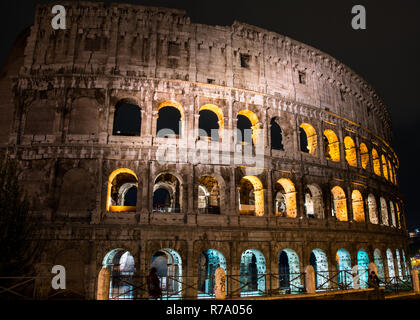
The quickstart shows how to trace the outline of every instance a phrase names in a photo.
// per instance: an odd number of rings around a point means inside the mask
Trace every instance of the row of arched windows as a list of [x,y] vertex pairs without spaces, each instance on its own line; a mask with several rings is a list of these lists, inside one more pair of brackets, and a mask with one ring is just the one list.
[[[365,199],[359,190],[354,189],[348,202],[346,192],[338,185],[331,188],[331,216],[335,216],[338,221],[349,221],[351,216],[353,221],[366,222],[401,228],[401,214],[400,207],[397,201],[387,201],[381,196],[378,202],[371,192]],[[115,212],[136,210],[138,181],[136,174],[132,170],[125,168],[120,168],[111,173],[108,180],[107,203],[107,210]],[[160,174],[155,178],[153,188],[153,212],[182,212],[182,194],[183,190],[180,179],[176,175],[166,172]],[[239,214],[246,215],[265,216],[265,207],[264,188],[260,178],[248,174],[240,180],[237,190]],[[224,187],[213,175],[203,175],[199,180],[197,193],[198,213],[208,213],[219,214],[221,210],[220,206],[224,201]],[[298,217],[297,194],[294,183],[289,178],[281,178],[273,185],[273,213],[277,216],[293,218]],[[317,184],[307,184],[304,191],[304,205],[305,215],[309,218],[317,218],[322,219],[326,218],[325,211],[325,206],[321,189]],[[347,207],[351,203],[352,213]]]
[[[271,270],[270,276],[274,274],[277,284],[269,282],[266,259],[263,253],[259,250],[249,248],[241,253],[239,275],[233,275],[223,254],[215,249],[209,249],[202,251],[197,261],[196,284],[198,298],[213,298],[215,291],[215,280],[214,275],[217,268],[222,268],[226,274],[240,282],[240,296],[252,296],[263,295],[267,293],[266,286],[272,286],[279,293],[304,293],[304,280],[302,274],[306,265],[314,267],[315,274],[316,290],[321,291],[340,288],[345,289],[368,287],[368,272],[369,264],[373,262],[376,266],[381,285],[387,283],[395,283],[409,278],[409,271],[404,251],[395,249],[395,258],[391,249],[386,249],[386,254],[384,258],[379,249],[375,249],[373,255],[373,261],[369,260],[369,255],[365,249],[360,249],[357,253],[356,259],[352,261],[349,251],[344,248],[339,249],[336,253],[334,266],[329,265],[327,254],[321,249],[317,248],[312,250],[308,261],[304,262],[294,250],[289,248],[283,249],[277,256],[277,271]],[[109,299],[133,299],[133,283],[132,278],[136,270],[134,258],[129,251],[122,249],[115,249],[107,253],[103,261],[103,269],[108,269],[110,274]],[[177,251],[170,248],[165,248],[153,253],[150,262],[150,269],[154,267],[159,278],[164,298],[181,298],[184,284],[183,277],[183,259]]]
[[[352,137],[346,136],[343,142],[345,159],[349,166],[358,168],[358,153],[360,157],[360,166],[366,171],[372,158],[372,171],[376,174],[397,185],[396,165],[395,161],[391,161],[385,154],[380,155],[374,147],[370,152],[364,142],[357,147]],[[183,129],[184,111],[182,105],[174,101],[165,101],[159,105],[158,110],[156,128],[156,137],[173,136],[182,136]],[[141,112],[139,106],[122,101],[118,102],[115,108],[113,127],[113,135],[132,136],[139,136],[141,131]],[[224,117],[221,108],[212,104],[207,104],[200,107],[198,125],[200,138],[218,141],[221,136],[224,125]],[[255,113],[249,110],[240,110],[237,115],[237,122],[236,127],[239,141],[256,145],[258,136],[257,131],[260,127],[260,121]],[[326,129],[323,133],[322,142],[326,159],[335,162],[341,161],[340,142],[335,132],[331,129]],[[314,155],[317,149],[318,139],[315,128],[307,123],[301,123],[300,128],[300,151]],[[275,116],[270,122],[270,138],[272,150],[284,150],[282,130]]]

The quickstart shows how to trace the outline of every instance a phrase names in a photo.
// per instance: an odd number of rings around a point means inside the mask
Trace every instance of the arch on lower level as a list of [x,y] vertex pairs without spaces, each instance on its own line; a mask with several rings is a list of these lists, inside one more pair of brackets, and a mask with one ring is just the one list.
[[312,250],[310,257],[310,264],[314,268],[315,274],[316,290],[321,291],[325,290],[329,288],[329,283],[328,278],[329,280],[328,262],[326,253],[322,249],[317,248],[317,249]]
[[374,251],[374,262],[377,268],[377,274],[380,280],[383,281],[384,281],[385,277],[383,260],[382,257],[381,252],[377,247]]
[[215,293],[215,279],[214,277],[216,269],[220,267],[224,269],[226,275],[227,269],[226,259],[220,251],[213,249],[209,249],[202,252],[199,257],[198,264],[198,276],[197,281],[198,293],[198,297],[214,297]]
[[266,261],[264,255],[259,250],[253,249],[246,249],[241,255],[240,274],[241,292],[241,296],[253,296],[260,295],[265,293],[266,281],[265,282],[266,265]]
[[162,296],[180,298],[183,287],[182,265],[182,261],[181,257],[178,252],[170,248],[164,248],[154,253],[151,259],[150,264],[150,268],[156,268],[157,274],[160,279],[162,292]]
[[279,284],[279,288],[281,292],[292,293],[300,292],[301,287],[300,270],[300,265],[299,258],[297,254],[294,250],[286,248],[281,251],[278,258],[278,266]]
[[393,282],[395,282],[395,271],[394,260],[392,252],[390,249],[387,249],[386,252],[387,263],[388,269],[388,278]]
[[368,284],[369,268],[368,270],[369,262],[369,258],[368,254],[365,249],[360,249],[357,254],[357,262],[359,279],[359,283],[361,288],[368,288]]
[[135,266],[134,259],[130,252],[124,249],[120,248],[116,248],[108,252],[105,256],[102,264],[103,268],[107,268],[110,272],[110,276],[109,297],[110,300],[122,300],[133,299],[133,293],[132,278],[136,270]]
[[342,248],[337,251],[336,255],[337,273],[337,280],[338,284],[343,286],[345,288],[351,288],[352,286],[352,272],[351,255],[346,249]]

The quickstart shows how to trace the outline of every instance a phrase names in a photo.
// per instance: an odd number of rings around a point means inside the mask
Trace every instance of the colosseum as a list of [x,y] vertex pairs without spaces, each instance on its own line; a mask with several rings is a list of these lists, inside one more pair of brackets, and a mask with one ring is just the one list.
[[[20,180],[30,200],[31,208],[39,220],[39,237],[47,243],[35,267],[37,275],[50,275],[52,266],[63,265],[67,273],[67,290],[77,299],[147,299],[145,279],[152,267],[156,268],[165,298],[214,298],[214,271],[221,267],[226,275],[227,297],[254,296],[305,292],[305,271],[313,267],[317,292],[367,286],[367,271],[373,264],[382,283],[410,279],[403,197],[398,188],[398,158],[392,147],[390,114],[375,90],[351,69],[327,54],[285,36],[240,22],[227,26],[214,26],[192,23],[184,10],[131,5],[84,2],[61,2],[66,9],[66,30],[53,30],[51,5],[37,5],[33,25],[18,38],[3,69],[0,80],[0,154],[17,159],[21,170]],[[51,283],[39,281],[36,294],[45,298],[52,294]],[[353,279],[355,267],[358,281]]]

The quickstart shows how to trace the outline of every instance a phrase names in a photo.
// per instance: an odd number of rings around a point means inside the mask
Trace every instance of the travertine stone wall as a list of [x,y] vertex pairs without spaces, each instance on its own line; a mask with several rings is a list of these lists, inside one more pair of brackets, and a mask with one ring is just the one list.
[[[192,24],[184,11],[131,5],[82,2],[59,2],[67,8],[67,30],[51,30],[51,5],[39,5],[30,32],[21,37],[0,79],[0,154],[16,158],[22,167],[21,180],[31,200],[31,206],[40,218],[40,236],[49,242],[37,269],[44,271],[57,262],[71,267],[71,287],[89,299],[94,300],[103,259],[110,250],[118,248],[128,249],[135,259],[136,274],[147,275],[153,253],[165,247],[178,252],[183,260],[183,276],[197,276],[197,262],[202,251],[215,248],[226,257],[228,274],[239,274],[241,254],[248,249],[257,249],[265,256],[267,273],[276,273],[279,254],[285,248],[293,249],[299,257],[301,271],[308,264],[311,251],[318,248],[326,252],[330,267],[335,269],[335,254],[341,247],[350,252],[353,262],[357,260],[357,250],[364,248],[373,262],[373,251],[378,248],[386,265],[385,253],[388,248],[408,251],[403,204],[397,181],[398,159],[391,146],[391,120],[386,107],[369,84],[347,67],[325,53],[279,34],[237,22],[230,26],[212,26]],[[254,172],[241,155],[243,147],[226,133],[218,143],[217,164],[197,160],[193,155],[199,142],[197,136],[199,109],[206,104],[217,105],[223,118],[224,132],[235,129],[237,116],[241,110],[252,111],[258,119],[256,126],[264,131],[258,143],[263,143],[262,166],[255,176],[261,181],[264,204],[262,216],[243,216],[239,214],[238,186],[243,177]],[[131,212],[112,212],[106,209],[109,174],[120,168],[131,169],[138,178],[137,207]],[[161,172],[170,172],[180,181],[180,213],[160,214],[152,211],[154,181]],[[139,136],[112,136],[115,106],[121,100],[136,104],[141,108],[141,131]],[[156,137],[157,108],[164,103],[179,105],[184,114],[182,136],[171,140]],[[205,174],[217,179],[220,199],[220,214],[198,214],[198,184]],[[274,210],[275,186],[278,179],[289,179],[293,184],[293,217],[279,217]],[[399,205],[400,226],[385,226],[380,210],[380,197]],[[331,191],[337,185],[344,190],[348,221],[339,221],[331,214],[333,200]],[[316,147],[311,154],[301,152],[299,130],[302,123],[310,124],[316,132]],[[338,140],[339,161],[326,160],[324,137],[325,130],[333,130]],[[273,117],[281,126],[284,150],[271,150],[270,122]],[[160,163],[155,155],[161,145],[176,145],[177,163]],[[309,185],[314,197],[315,220],[306,216],[304,206],[305,190]],[[387,157],[387,167],[379,166],[379,174],[374,173],[372,149]],[[376,200],[378,223],[371,223],[367,198]],[[346,160],[344,140],[348,136],[353,139],[356,148],[349,151],[350,165]],[[364,199],[353,209],[352,190],[358,190]],[[362,143],[368,148],[368,158],[362,167],[360,147]],[[393,172],[392,178],[385,179],[382,171]],[[353,217],[353,211],[358,212],[357,222]]]

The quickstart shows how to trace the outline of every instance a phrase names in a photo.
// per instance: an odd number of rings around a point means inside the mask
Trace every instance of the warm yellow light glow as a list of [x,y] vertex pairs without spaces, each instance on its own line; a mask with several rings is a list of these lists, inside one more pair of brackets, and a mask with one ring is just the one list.
[[259,120],[256,114],[253,112],[249,110],[247,110],[243,109],[245,110],[240,110],[237,115],[241,115],[247,117],[250,121],[252,125],[252,139],[255,145],[257,145],[258,141],[258,138]]
[[379,176],[381,176],[380,161],[378,153],[376,150],[377,149],[372,149],[372,162],[373,160],[374,173]]
[[[127,173],[133,175],[138,182],[138,179],[136,175],[132,170],[125,168],[119,168],[111,173],[108,180],[107,195],[107,200],[106,204],[107,208],[107,211],[117,211],[112,209],[114,207],[125,207],[123,206],[112,206],[111,203],[111,195],[112,183],[113,181],[117,176],[118,175],[122,173]],[[131,210],[125,210],[128,211],[133,211]]]
[[286,194],[285,193],[286,209],[286,213],[287,217],[291,218],[295,218],[297,216],[296,195],[295,187],[293,183],[290,179],[282,178],[277,181],[277,183],[278,183],[282,186]]
[[346,196],[344,191],[341,187],[337,186],[336,186],[331,190],[333,197],[334,207],[336,214],[336,218],[340,221],[348,221],[347,210]]
[[339,142],[337,137],[335,133],[330,129],[328,129],[324,131],[324,135],[327,139],[328,140],[328,144],[325,151],[325,155],[327,159],[336,162],[340,161],[340,157]]
[[299,126],[305,131],[307,138],[307,150],[308,148],[310,154],[314,155],[316,150],[317,144],[317,135],[315,130],[313,126],[307,123],[303,123]]
[[363,169],[366,169],[369,162],[369,152],[367,146],[363,143],[361,143],[360,146],[361,161],[361,165]]
[[400,230],[401,227],[400,211],[398,203],[395,203],[397,216],[397,225]]
[[159,105],[157,109],[158,111],[163,108],[166,107],[173,107],[179,110],[179,111],[181,115],[181,121],[184,121],[184,114],[185,114],[183,106],[179,103],[175,101],[171,100],[167,100],[159,104]]
[[347,136],[344,138],[345,154],[346,160],[350,166],[357,167],[357,154],[355,145],[354,141],[351,137]]
[[114,212],[123,212],[136,211],[136,206],[110,206],[109,209],[109,211]]
[[388,172],[387,163],[384,155],[381,156],[382,162],[382,168],[384,176],[386,180],[389,180]]
[[352,195],[353,221],[363,222],[365,221],[364,210],[364,206],[362,194],[357,190],[353,190]]
[[390,160],[388,158],[387,164],[388,162],[389,174],[389,180],[392,182],[390,183],[394,183],[393,170]]
[[248,175],[241,178],[248,181],[252,184],[254,189],[255,203],[255,215],[258,216],[263,216],[264,214],[264,203],[263,186],[260,180],[260,179],[255,176]]
[[222,130],[223,130],[224,126],[224,118],[222,109],[216,105],[212,104],[206,104],[202,106],[201,107],[199,111],[199,112],[203,110],[207,110],[211,111],[215,113],[219,120],[219,129]]

